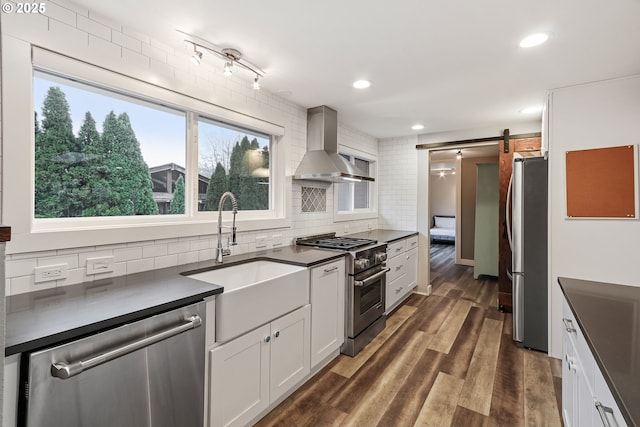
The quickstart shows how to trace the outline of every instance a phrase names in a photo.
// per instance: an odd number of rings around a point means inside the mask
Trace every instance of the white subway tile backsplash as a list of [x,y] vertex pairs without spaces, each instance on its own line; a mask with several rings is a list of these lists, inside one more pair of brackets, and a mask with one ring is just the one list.
[[132,274],[145,271],[154,270],[154,258],[146,258],[144,259],[134,260],[126,262],[126,270],[127,274]]
[[178,254],[178,265],[182,265],[191,263],[198,262],[198,252],[193,251],[195,252],[183,252]]
[[77,13],[73,10],[71,10],[65,3],[65,6],[60,5],[53,2],[49,2],[45,4],[46,8],[46,15],[50,18],[64,23],[70,26],[76,27],[77,23]]
[[181,254],[189,251],[190,249],[190,245],[188,241],[179,241],[181,242],[169,243],[167,246],[167,254]]
[[171,254],[173,255],[168,255],[156,257],[155,260],[154,268],[157,269],[171,267],[178,265],[178,258],[177,254]]
[[122,57],[129,65],[133,67],[137,67],[146,69],[150,67],[150,58],[147,56],[124,47],[122,49]]
[[142,249],[142,257],[147,258],[163,256],[167,255],[168,246],[165,242],[160,244],[156,244],[149,246],[144,246]]
[[140,52],[142,51],[142,44],[141,40],[126,34],[120,32],[112,29],[111,36],[111,41],[116,44],[123,47],[133,51]]
[[35,268],[37,265],[36,259],[26,259],[24,260],[20,260],[14,261],[10,260],[5,262],[5,273],[6,277],[10,277],[25,276],[34,275]]
[[134,247],[130,247],[119,249],[114,250],[114,261],[115,263],[139,259],[143,257],[143,250],[141,246],[136,246]]
[[77,28],[105,40],[111,40],[111,28],[100,23],[83,16],[77,16]]
[[37,266],[39,267],[51,265],[63,264],[67,264],[67,268],[70,269],[79,268],[79,258],[78,254],[70,254],[68,255],[64,255],[48,257],[43,257],[37,258]]

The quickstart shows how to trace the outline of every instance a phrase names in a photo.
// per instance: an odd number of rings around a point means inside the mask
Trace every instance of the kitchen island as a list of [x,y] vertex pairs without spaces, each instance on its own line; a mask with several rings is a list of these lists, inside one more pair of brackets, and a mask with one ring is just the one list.
[[[565,311],[563,319],[567,333],[576,334],[577,360],[575,355],[565,354],[564,363],[569,365],[568,377],[563,370],[563,387],[570,383],[571,371],[586,375],[586,383],[591,382],[591,396],[581,395],[593,398],[596,402],[608,407],[601,395],[607,395],[607,387],[613,398],[613,412],[606,414],[606,409],[599,414],[595,413],[591,419],[585,422],[580,417],[577,421],[579,425],[598,424],[603,412],[608,417],[614,417],[618,408],[624,422],[631,427],[639,425],[640,417],[640,287],[622,285],[560,277],[558,281],[563,292],[570,312]],[[585,341],[595,363],[592,376],[589,370],[590,355],[579,352],[581,339]],[[576,402],[579,417],[584,416],[589,410],[593,410],[592,402]],[[567,407],[572,405],[563,395],[563,412],[568,412]],[[599,388],[598,377],[600,373],[606,384]],[[572,367],[577,363],[583,364],[580,370]],[[574,317],[578,325],[570,325]],[[565,336],[565,349],[569,342]]]

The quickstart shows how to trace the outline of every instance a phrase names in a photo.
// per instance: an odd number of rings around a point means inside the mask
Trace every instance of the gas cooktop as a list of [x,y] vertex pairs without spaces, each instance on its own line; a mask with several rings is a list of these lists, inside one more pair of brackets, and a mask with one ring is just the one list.
[[334,232],[329,234],[314,236],[304,237],[296,239],[296,245],[309,246],[327,249],[336,249],[348,251],[358,248],[371,245],[377,243],[377,240],[359,238],[345,237],[336,237]]

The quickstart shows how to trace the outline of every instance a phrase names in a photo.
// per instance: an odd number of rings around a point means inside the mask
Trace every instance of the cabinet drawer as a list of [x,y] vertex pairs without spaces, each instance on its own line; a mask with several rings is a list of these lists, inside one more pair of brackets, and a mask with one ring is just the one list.
[[406,247],[407,241],[407,239],[403,239],[398,241],[390,243],[387,248],[387,255],[388,259],[394,258],[395,257],[406,251],[407,245]]
[[385,311],[388,311],[391,307],[395,306],[398,301],[411,290],[404,286],[405,282],[405,276],[401,276],[393,281],[387,282],[386,287]]
[[402,275],[406,273],[407,260],[405,256],[397,256],[387,260],[387,267],[391,270],[387,274],[386,278],[387,284],[395,280]]
[[418,236],[414,236],[407,239],[406,240],[406,251],[414,249],[418,247]]

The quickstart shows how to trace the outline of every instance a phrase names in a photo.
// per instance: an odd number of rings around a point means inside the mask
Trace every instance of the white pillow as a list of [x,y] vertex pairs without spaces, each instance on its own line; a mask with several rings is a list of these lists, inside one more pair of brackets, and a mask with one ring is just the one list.
[[455,229],[455,217],[452,218],[446,217],[435,216],[435,227],[439,228],[454,229]]

